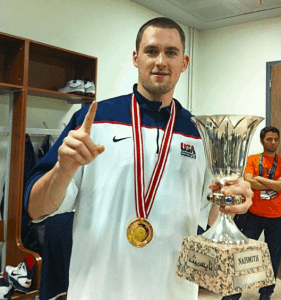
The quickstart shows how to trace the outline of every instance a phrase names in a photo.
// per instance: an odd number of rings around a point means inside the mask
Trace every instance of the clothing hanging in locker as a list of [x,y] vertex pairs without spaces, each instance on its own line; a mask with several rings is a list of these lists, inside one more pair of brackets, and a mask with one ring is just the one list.
[[39,161],[42,160],[42,159],[53,145],[54,145],[54,140],[52,136],[50,135],[46,135],[43,141],[41,146],[38,151],[38,157]]

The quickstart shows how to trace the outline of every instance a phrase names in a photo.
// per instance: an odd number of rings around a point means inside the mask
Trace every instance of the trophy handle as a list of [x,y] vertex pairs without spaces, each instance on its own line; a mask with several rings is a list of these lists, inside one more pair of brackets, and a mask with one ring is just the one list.
[[246,244],[248,243],[248,239],[237,227],[231,215],[222,213],[223,212],[219,212],[218,218],[216,220],[209,230],[202,234],[202,236],[216,243],[233,244]]

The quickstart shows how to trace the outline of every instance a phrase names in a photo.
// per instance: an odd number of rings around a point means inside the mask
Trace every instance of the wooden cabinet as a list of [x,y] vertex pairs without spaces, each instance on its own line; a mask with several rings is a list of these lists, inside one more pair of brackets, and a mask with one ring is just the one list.
[[0,78],[1,86],[3,85],[8,89],[12,88],[21,87],[24,85],[24,80],[25,58],[25,40],[23,39],[1,34],[0,37]]
[[[29,297],[37,295],[40,283],[41,257],[36,253],[30,251],[24,248],[21,239],[21,222],[23,195],[23,175],[26,121],[27,109],[27,100],[29,95],[33,95],[39,97],[44,97],[42,101],[47,101],[46,98],[50,98],[60,100],[66,100],[72,103],[83,103],[92,102],[95,98],[72,94],[64,94],[56,91],[60,88],[66,86],[67,82],[71,80],[87,78],[95,83],[97,89],[97,58],[66,50],[19,37],[9,35],[4,33],[0,33],[0,93],[10,93],[13,97],[13,105],[11,133],[11,143],[9,189],[7,221],[5,227],[3,221],[0,221],[0,238],[6,237],[4,243],[6,243],[6,265],[16,266],[22,261],[25,256],[30,255],[36,260],[36,275],[33,281],[32,288]],[[15,294],[12,299],[25,299],[28,295]]]

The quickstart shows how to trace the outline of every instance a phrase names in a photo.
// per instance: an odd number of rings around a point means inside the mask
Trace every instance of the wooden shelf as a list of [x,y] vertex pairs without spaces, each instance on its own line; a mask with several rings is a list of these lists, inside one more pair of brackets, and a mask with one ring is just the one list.
[[[50,90],[28,87],[28,95],[40,97],[45,98],[60,100],[65,100],[69,102],[73,102],[73,104],[78,103],[82,103],[95,101],[96,97],[89,97],[84,95],[74,94],[66,94]],[[14,85],[12,84],[8,84],[0,82],[0,94],[4,94],[10,91],[19,92],[23,90],[23,86]]]
[[16,85],[4,83],[0,82],[0,95],[4,90],[4,92],[7,91],[22,91],[23,87],[23,86]]
[[56,92],[60,88],[66,86],[68,81],[78,79],[83,80],[86,78],[95,83],[96,90],[97,88],[97,58],[72,51],[67,50],[49,45],[5,34],[0,32],[0,89],[10,90],[17,89],[29,88],[29,94],[33,95],[62,100],[72,100],[74,99],[88,102],[94,100],[91,98],[77,97],[77,95],[68,97]]
[[28,87],[28,95],[36,96],[41,97],[53,99],[62,100],[66,100],[70,102],[76,103],[87,102],[91,102],[95,100],[95,97],[88,97],[83,95],[69,94],[59,93],[59,92],[42,89]]
[[66,86],[68,81],[78,79],[83,80],[87,78],[96,84],[97,58],[88,56],[56,47],[35,42],[30,42],[29,51],[28,82],[28,86],[34,88],[51,90],[52,91],[56,91],[60,88]]

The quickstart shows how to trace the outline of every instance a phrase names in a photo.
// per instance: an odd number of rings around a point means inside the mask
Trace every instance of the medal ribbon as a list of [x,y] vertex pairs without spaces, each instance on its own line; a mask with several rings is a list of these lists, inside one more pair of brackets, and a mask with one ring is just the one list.
[[136,213],[138,218],[147,218],[151,210],[166,164],[172,139],[173,131],[175,123],[176,112],[176,108],[174,100],[172,100],[171,113],[162,138],[160,149],[156,163],[149,182],[148,188],[145,194],[144,166],[144,160],[143,141],[141,127],[141,116],[140,107],[133,93],[132,95],[131,102],[131,110],[132,124],[134,148],[134,167],[135,195]]

